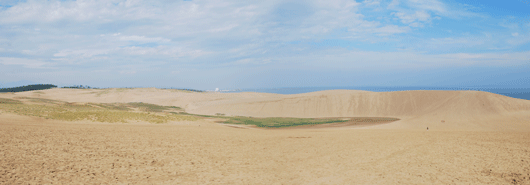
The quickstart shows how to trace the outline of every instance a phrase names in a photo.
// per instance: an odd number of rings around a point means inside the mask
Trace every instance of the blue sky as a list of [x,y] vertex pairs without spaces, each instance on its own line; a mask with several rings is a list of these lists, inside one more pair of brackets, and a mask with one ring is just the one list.
[[171,87],[205,89],[261,88],[323,86],[487,86],[530,87],[530,1],[524,0],[488,1],[480,0],[390,0],[262,1],[176,1],[170,0],[148,1],[139,0],[33,1],[0,0],[0,83],[9,85],[19,81],[63,85],[87,85],[99,87]]

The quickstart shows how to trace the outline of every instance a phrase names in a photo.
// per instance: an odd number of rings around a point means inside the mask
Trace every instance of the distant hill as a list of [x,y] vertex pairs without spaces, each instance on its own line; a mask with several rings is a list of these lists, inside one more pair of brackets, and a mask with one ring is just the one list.
[[57,87],[56,85],[48,84],[37,84],[33,85],[30,85],[17,87],[9,88],[4,88],[0,89],[0,92],[21,92],[26,91],[41,90],[53,88]]
[[[402,120],[379,127],[390,128],[419,129],[431,128],[453,130],[530,130],[530,100],[519,99],[482,91],[450,91],[428,90],[377,92],[350,90],[328,90],[301,94],[284,95],[260,93],[226,94],[217,95],[208,93],[202,94],[195,94],[195,96],[206,96],[196,99],[201,100],[185,105],[178,105],[186,108],[187,112],[195,114],[213,115],[218,114],[259,117],[286,117],[309,118],[358,117],[394,117]],[[205,102],[207,96],[218,98]],[[189,95],[187,99],[193,99]]]

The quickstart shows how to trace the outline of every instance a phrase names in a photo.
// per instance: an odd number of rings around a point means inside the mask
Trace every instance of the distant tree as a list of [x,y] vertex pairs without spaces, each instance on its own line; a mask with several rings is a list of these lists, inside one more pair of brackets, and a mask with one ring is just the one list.
[[71,86],[65,86],[61,88],[68,88],[83,89],[93,89],[89,86],[78,85],[75,85]]
[[4,88],[0,89],[0,92],[21,92],[26,91],[41,90],[54,88],[58,87],[56,85],[48,84],[37,84],[33,85],[30,85],[17,87],[9,88]]

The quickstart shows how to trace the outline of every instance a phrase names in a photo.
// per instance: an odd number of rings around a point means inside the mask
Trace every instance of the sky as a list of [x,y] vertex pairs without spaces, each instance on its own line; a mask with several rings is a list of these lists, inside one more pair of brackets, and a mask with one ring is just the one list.
[[0,87],[18,83],[49,83],[61,86],[72,85],[88,85],[94,87],[168,87],[202,89],[216,89],[339,86],[419,86],[470,87],[483,86],[506,87],[530,87],[530,0],[356,0],[259,1],[175,0],[79,0],[75,1],[39,0],[0,0]]

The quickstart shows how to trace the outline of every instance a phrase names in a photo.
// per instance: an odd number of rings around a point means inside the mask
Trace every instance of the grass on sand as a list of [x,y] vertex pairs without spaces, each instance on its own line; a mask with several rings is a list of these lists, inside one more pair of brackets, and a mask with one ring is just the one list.
[[[177,115],[164,112],[165,110],[172,111],[178,111],[183,110],[178,107],[162,106],[144,103],[117,103],[107,104],[103,103],[99,104],[95,103],[86,103],[86,104],[62,102],[62,101],[34,98],[20,98],[20,100],[8,99],[0,98],[0,109],[6,112],[10,112],[23,115],[42,117],[48,119],[53,119],[69,121],[89,120],[101,122],[108,122],[112,123],[119,122],[126,123],[130,121],[144,121],[152,123],[166,123],[169,121],[194,121],[200,119],[196,117],[187,115]],[[20,101],[22,100],[27,100],[27,102]]]
[[231,124],[236,124],[255,125],[259,127],[270,128],[280,128],[300,126],[307,125],[328,124],[333,123],[354,122],[359,123],[373,123],[390,122],[400,120],[396,118],[376,117],[369,117],[339,118],[293,118],[277,117],[265,118],[243,117],[230,117],[222,123]]
[[0,104],[22,104],[22,102],[18,100],[8,99],[4,98],[0,98]]
[[243,117],[231,117],[223,123],[230,124],[236,124],[255,125],[259,127],[270,128],[279,128],[297,126],[306,125],[325,124],[329,123],[346,122],[351,121],[348,119],[326,118],[325,119],[311,118],[285,118],[277,117],[265,118]]
[[347,122],[386,122],[399,120],[394,118],[288,118],[280,117],[262,118],[235,116],[224,116],[224,114],[216,114],[215,116],[190,114],[184,112],[182,108],[173,106],[163,106],[139,102],[125,103],[71,103],[55,100],[36,98],[23,97],[16,99],[10,99],[0,98],[0,110],[23,115],[42,117],[48,119],[53,119],[69,121],[89,120],[101,122],[111,122],[109,123],[119,122],[126,123],[130,121],[144,121],[152,123],[166,123],[169,121],[193,121],[206,118],[219,118],[223,120],[222,123],[229,124],[238,124],[253,125],[264,128],[279,128],[299,126]]
[[343,118],[296,118],[280,117],[258,118],[254,117],[232,116],[225,116],[219,113],[214,116],[212,115],[198,115],[181,112],[179,113],[173,113],[179,115],[190,115],[203,118],[219,118],[225,120],[220,123],[229,124],[235,124],[254,125],[258,127],[267,128],[281,128],[308,125],[326,124],[333,123],[354,122],[371,123],[390,122],[400,120],[396,118],[378,117],[365,117]]

